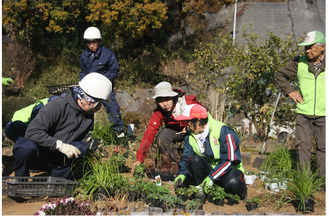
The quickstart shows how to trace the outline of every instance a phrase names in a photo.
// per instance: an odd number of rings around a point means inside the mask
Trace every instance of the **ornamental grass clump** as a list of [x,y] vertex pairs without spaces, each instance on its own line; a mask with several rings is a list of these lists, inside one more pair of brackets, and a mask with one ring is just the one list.
[[85,162],[85,170],[83,178],[79,180],[80,182],[79,188],[74,193],[89,196],[90,201],[94,199],[98,193],[101,193],[107,197],[119,193],[124,193],[129,184],[128,179],[120,175],[119,171],[118,164],[116,164],[115,159],[107,161],[102,161],[97,159],[97,157],[88,157]]
[[292,178],[288,185],[287,190],[289,192],[293,194],[293,200],[297,201],[297,211],[305,212],[305,208],[307,210],[304,203],[308,201],[306,200],[310,200],[314,201],[313,194],[322,187],[324,186],[324,178],[318,178],[317,176],[318,170],[316,170],[312,172],[310,163],[305,162],[303,165],[298,167],[298,169],[292,170],[291,174]]
[[93,204],[88,202],[88,201],[85,202],[81,201],[77,201],[72,197],[68,197],[70,198],[64,198],[60,199],[58,198],[50,203],[47,203],[43,205],[39,211],[34,214],[35,215],[94,215],[98,213],[93,211]]
[[269,179],[278,179],[280,180],[285,179],[289,179],[290,177],[291,170],[295,169],[294,162],[296,160],[289,150],[288,149],[281,146],[278,146],[266,157],[262,164],[260,168],[260,170],[266,173],[266,177]]

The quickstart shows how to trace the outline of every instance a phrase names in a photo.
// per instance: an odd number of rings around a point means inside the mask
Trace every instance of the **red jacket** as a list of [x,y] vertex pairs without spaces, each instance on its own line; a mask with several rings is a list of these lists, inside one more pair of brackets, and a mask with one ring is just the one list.
[[[183,130],[183,128],[187,126],[187,121],[176,121],[174,120],[171,112],[166,112],[159,106],[157,106],[152,115],[147,128],[141,141],[141,143],[136,155],[136,159],[142,163],[143,163],[151,144],[152,144],[160,128],[164,123],[165,127],[169,127],[179,132]],[[186,95],[182,95],[181,97],[185,97],[186,103],[187,105],[192,104],[198,104],[202,105],[201,103],[197,101],[195,95],[191,95],[187,96]]]

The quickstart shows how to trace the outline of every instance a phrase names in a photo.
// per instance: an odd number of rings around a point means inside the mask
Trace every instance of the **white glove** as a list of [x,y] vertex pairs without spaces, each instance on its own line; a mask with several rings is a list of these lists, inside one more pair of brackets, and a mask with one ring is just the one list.
[[79,156],[81,153],[79,149],[72,145],[63,143],[61,140],[57,140],[56,145],[56,149],[60,151],[61,153],[65,154],[68,158],[79,157]]

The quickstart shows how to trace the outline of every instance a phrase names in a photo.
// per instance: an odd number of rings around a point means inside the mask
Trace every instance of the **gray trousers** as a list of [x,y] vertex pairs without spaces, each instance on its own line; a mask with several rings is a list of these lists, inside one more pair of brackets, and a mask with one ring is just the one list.
[[186,135],[184,134],[176,134],[181,131],[177,131],[173,129],[164,127],[158,134],[157,139],[157,143],[159,144],[161,153],[169,156],[174,162],[179,162],[179,158],[177,156],[177,150],[175,145],[174,144],[175,142],[179,142],[183,141]]
[[326,134],[325,125],[326,125],[325,121],[325,117],[309,118],[300,114],[296,114],[296,133],[295,137],[298,163],[301,165],[305,162],[310,162],[311,158],[312,143],[312,139],[313,135],[315,136],[316,146],[316,152],[317,162],[319,169],[318,175],[321,177],[325,176],[325,132]]

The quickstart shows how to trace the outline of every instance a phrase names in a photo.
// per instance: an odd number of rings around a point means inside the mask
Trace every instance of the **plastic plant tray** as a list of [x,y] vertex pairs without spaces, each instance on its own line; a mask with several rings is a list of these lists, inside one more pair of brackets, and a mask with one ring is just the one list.
[[57,95],[61,95],[61,94],[66,92],[69,88],[74,86],[78,86],[78,84],[63,84],[59,85],[53,85],[45,86],[48,88],[48,92],[51,94]]
[[62,196],[71,196],[75,188],[78,184],[77,182],[65,179],[48,176],[46,178],[45,176],[39,177],[33,176],[35,177],[2,177],[2,191],[3,195],[14,197],[25,197],[48,196],[53,197]]

